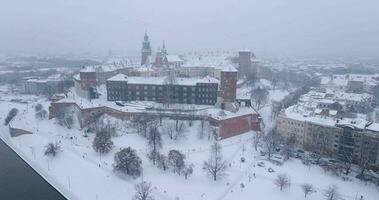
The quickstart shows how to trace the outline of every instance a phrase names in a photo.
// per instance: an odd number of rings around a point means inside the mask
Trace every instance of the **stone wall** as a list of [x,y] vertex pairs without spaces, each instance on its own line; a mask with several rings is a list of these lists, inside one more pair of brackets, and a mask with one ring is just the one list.
[[178,119],[189,120],[187,119],[197,120],[203,118],[205,118],[210,121],[211,125],[218,127],[219,133],[222,139],[230,137],[244,133],[252,130],[256,131],[260,131],[260,120],[258,115],[253,113],[225,119],[215,119],[209,116],[196,114],[189,112],[170,112],[172,113],[164,112],[125,112],[105,106],[82,109],[74,103],[60,103],[56,102],[51,104],[49,108],[49,119],[54,118],[59,110],[64,109],[75,109],[78,117],[79,123],[81,128],[85,127],[93,121],[97,119],[100,115],[105,114],[123,120],[130,120],[134,117],[138,115],[146,115],[154,117],[162,117],[174,119]]

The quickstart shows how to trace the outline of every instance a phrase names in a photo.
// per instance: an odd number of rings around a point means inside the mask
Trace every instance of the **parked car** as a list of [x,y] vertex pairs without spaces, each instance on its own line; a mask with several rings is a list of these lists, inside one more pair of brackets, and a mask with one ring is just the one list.
[[122,102],[116,101],[116,103],[115,101],[116,105],[123,107],[125,106]]
[[257,165],[260,167],[265,167],[265,163],[263,162],[259,162]]

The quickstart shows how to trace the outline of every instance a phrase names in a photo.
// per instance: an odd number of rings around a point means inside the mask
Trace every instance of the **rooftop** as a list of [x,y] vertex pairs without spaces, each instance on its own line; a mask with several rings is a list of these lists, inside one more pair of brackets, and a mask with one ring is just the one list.
[[[123,74],[118,74],[108,79],[107,81],[126,81],[131,84],[141,84],[158,85],[162,85],[166,83],[167,77],[147,77],[131,76],[127,76]],[[219,83],[219,80],[209,76],[207,76],[203,78],[175,78],[175,84],[179,85],[183,85],[194,86],[198,83]]]

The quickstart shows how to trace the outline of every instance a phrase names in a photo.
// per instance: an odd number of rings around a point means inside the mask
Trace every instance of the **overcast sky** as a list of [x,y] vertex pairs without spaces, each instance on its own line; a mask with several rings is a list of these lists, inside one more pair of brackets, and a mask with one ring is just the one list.
[[124,55],[135,54],[140,51],[143,34],[147,29],[154,51],[165,40],[169,53],[184,52],[195,50],[236,50],[244,48],[251,48],[259,56],[314,56],[366,56],[379,57],[379,0],[227,0],[137,0],[133,1],[125,0],[0,0],[0,54],[59,55],[106,55],[110,49],[116,54]]

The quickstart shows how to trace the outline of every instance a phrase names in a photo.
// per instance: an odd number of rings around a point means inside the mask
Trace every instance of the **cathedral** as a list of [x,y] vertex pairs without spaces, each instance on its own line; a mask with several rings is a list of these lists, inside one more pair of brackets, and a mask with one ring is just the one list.
[[152,65],[155,67],[170,67],[168,66],[178,67],[182,66],[182,65],[184,61],[177,55],[169,55],[167,52],[166,46],[164,41],[163,40],[162,49],[158,48],[157,53],[156,51],[155,59],[152,58],[152,52],[150,43],[149,38],[149,37],[146,32],[142,43],[141,58],[141,65],[143,65],[147,66]]

